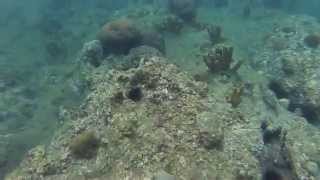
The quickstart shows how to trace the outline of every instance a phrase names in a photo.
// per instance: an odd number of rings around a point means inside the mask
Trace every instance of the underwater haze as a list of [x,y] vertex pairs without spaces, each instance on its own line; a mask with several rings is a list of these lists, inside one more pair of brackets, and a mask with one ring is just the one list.
[[0,180],[126,180],[281,180],[320,180],[320,0],[93,0],[19,0],[0,0]]

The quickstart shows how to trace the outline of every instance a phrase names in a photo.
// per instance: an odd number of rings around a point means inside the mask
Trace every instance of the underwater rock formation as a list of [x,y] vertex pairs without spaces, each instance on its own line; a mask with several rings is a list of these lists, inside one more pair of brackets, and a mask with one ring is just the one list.
[[186,21],[193,21],[196,16],[196,1],[194,0],[169,0],[168,5],[169,10],[174,14]]
[[[107,179],[122,180],[130,177],[135,178],[142,177],[149,180],[161,177],[171,177],[177,179],[189,178],[191,173],[196,179],[220,177],[224,179],[235,179],[240,171],[246,177],[259,177],[258,161],[250,153],[248,144],[237,140],[237,133],[229,131],[232,125],[242,121],[240,117],[232,112],[228,104],[222,96],[210,96],[210,102],[206,99],[208,90],[205,83],[194,81],[191,76],[179,70],[176,66],[167,63],[165,58],[155,56],[151,57],[145,57],[137,68],[133,68],[125,71],[110,70],[102,65],[94,70],[89,76],[92,91],[78,111],[70,112],[65,115],[69,119],[57,133],[50,144],[45,148],[40,146],[30,151],[18,169],[6,178],[7,180],[26,179],[79,179],[83,178],[92,179]],[[82,156],[82,148],[86,153],[88,146],[94,147],[94,156],[89,156],[85,159],[79,158],[75,154]],[[99,146],[91,146],[92,138],[96,142],[95,137],[99,137]],[[83,132],[92,132],[94,135],[82,135]],[[237,164],[240,157],[245,164]],[[159,174],[162,170],[166,172]]]
[[118,19],[120,20],[111,21],[104,25],[100,31],[97,36],[98,40],[100,40],[103,46],[105,55],[106,54],[112,53],[119,54],[124,54],[128,53],[130,49],[140,44],[141,38],[141,33],[137,26],[134,23],[134,22],[128,19]]
[[[315,46],[317,46],[317,38],[310,37],[310,31],[315,31],[320,30],[320,26],[316,22],[316,20],[310,17],[290,17],[279,27],[275,31],[267,40],[266,45],[255,59],[256,67],[269,74],[270,85],[269,86],[271,90],[273,90],[279,99],[284,98],[289,99],[290,101],[288,109],[293,112],[300,113],[309,123],[316,125],[320,123],[320,76],[319,72],[320,66],[319,60],[320,52]],[[273,44],[276,41],[282,41],[286,45],[277,51],[274,51]],[[299,25],[295,26],[295,30],[290,30],[293,28],[287,28],[294,22]],[[307,27],[302,24],[307,22],[311,25]]]

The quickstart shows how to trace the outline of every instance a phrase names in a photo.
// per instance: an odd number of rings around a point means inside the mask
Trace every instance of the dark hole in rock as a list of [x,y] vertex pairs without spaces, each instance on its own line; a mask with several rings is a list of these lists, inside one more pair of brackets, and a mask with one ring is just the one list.
[[320,118],[318,113],[317,115],[317,109],[311,105],[304,105],[303,107],[302,105],[302,109],[301,107],[303,117],[311,124],[316,125],[320,125]]
[[143,93],[141,88],[139,87],[133,87],[128,91],[127,96],[128,98],[136,102],[141,100],[143,96]]
[[270,169],[266,171],[263,175],[263,180],[284,180],[284,179],[281,174],[274,169]]
[[271,83],[270,81],[269,88],[270,89],[274,92],[278,99],[284,98],[288,98],[288,93],[282,88],[280,84],[274,81],[272,81]]

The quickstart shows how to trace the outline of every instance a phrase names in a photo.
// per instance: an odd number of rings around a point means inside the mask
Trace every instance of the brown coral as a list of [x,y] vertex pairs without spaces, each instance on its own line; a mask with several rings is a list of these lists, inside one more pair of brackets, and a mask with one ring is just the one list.
[[105,53],[114,53],[119,54],[128,53],[131,48],[135,47],[140,44],[141,38],[141,32],[133,22],[127,19],[120,19],[118,20],[112,21],[104,25],[98,34],[97,37],[102,43]]
[[243,93],[243,90],[244,88],[242,84],[241,86],[234,88],[231,94],[226,98],[227,100],[232,106],[234,108],[238,107],[241,102],[241,97]]

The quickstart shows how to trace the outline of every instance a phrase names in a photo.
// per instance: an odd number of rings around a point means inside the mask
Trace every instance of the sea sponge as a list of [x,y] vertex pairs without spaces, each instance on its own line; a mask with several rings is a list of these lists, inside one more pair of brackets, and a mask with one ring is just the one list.
[[233,47],[223,44],[219,44],[215,46],[204,55],[203,54],[203,59],[210,71],[211,72],[215,73],[225,71],[230,70],[232,61],[233,61]]
[[99,145],[99,141],[94,132],[90,131],[84,131],[72,139],[69,145],[70,150],[75,157],[80,158],[85,158],[85,159],[93,157],[96,153],[97,149]]
[[169,0],[168,4],[169,8],[170,11],[174,14],[186,21],[190,21],[194,20],[194,19],[196,15],[196,4],[195,0]]
[[141,33],[140,31],[135,24],[135,23],[128,19],[120,19],[118,20],[112,21],[105,24],[100,31],[97,36],[98,40],[100,40],[103,46],[105,55],[106,54],[112,53],[117,54],[124,54],[128,53],[131,48],[135,47],[140,44],[141,38]]

